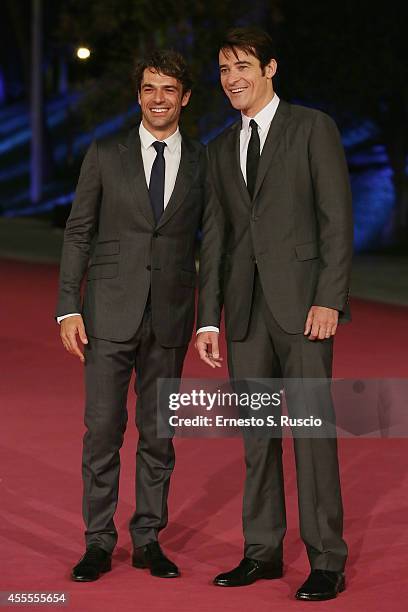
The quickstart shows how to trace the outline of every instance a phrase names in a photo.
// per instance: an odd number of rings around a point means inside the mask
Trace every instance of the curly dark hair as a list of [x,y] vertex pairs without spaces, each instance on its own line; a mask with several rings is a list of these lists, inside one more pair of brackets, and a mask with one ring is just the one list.
[[141,59],[137,59],[134,66],[133,77],[137,87],[137,91],[140,92],[145,69],[149,68],[153,69],[159,73],[168,76],[176,78],[182,85],[184,93],[191,90],[193,82],[187,63],[183,56],[179,53],[173,50],[156,50],[146,57]]

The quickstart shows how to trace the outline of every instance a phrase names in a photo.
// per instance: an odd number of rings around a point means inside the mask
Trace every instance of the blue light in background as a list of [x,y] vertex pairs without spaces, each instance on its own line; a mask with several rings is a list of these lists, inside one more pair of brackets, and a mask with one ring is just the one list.
[[[8,111],[0,112],[0,134],[7,134],[13,134],[0,142],[0,155],[9,152],[15,147],[29,142],[31,135],[29,116],[27,108],[19,104],[14,112],[19,114],[12,114]],[[79,98],[79,94],[71,94],[63,99],[57,98],[47,103],[45,109],[47,124],[50,128],[54,127],[63,121],[66,117],[66,111],[69,106],[75,104]]]
[[46,202],[41,203],[38,205],[25,207],[25,208],[13,211],[9,210],[5,211],[3,215],[5,217],[29,216],[51,211],[57,206],[67,206],[71,204],[74,198],[75,192],[70,192],[70,193],[63,195],[58,196]]
[[[384,145],[378,143],[379,131],[372,121],[365,121],[360,124],[342,133],[342,141],[345,148],[348,162],[351,167],[350,178],[353,197],[354,229],[354,247],[356,252],[379,248],[390,245],[392,241],[392,224],[395,205],[395,194],[393,182],[393,175]],[[377,145],[372,143],[377,141]]]
[[368,151],[367,149],[359,151],[353,152],[347,152],[347,158],[349,163],[353,166],[361,166],[365,167],[369,165],[376,166],[383,166],[388,164],[388,157],[386,153],[385,147],[381,145],[374,145]]
[[[372,121],[363,121],[358,125],[341,133],[351,171],[351,181],[353,196],[355,235],[355,248],[357,252],[390,244],[391,238],[391,225],[395,204],[395,199],[392,173],[385,148],[379,141],[379,131]],[[12,108],[0,108],[0,157],[28,143],[30,138],[29,119],[26,107],[18,103]],[[3,203],[5,217],[31,215],[49,210],[55,206],[71,204],[74,195],[71,191],[65,194],[61,194],[38,205],[24,207],[24,202],[28,203],[29,195],[25,188]],[[132,108],[126,113],[104,122],[91,133],[77,134],[72,145],[74,157],[81,156],[93,138],[101,138],[118,130],[134,115],[136,109]],[[65,122],[67,115],[67,110],[79,100],[78,93],[56,98],[47,103],[47,122],[51,130]],[[28,159],[15,162],[17,156],[13,155],[14,162],[0,170],[0,183],[28,174],[29,168]],[[202,140],[206,144],[237,118],[232,116],[226,120],[224,125],[215,129],[208,129],[209,117],[203,117],[200,126],[205,134]],[[56,162],[62,163],[67,153],[67,143],[60,139],[55,145],[53,155]],[[58,185],[50,183],[45,186],[45,193],[58,189]]]
[[345,148],[348,149],[364,143],[368,140],[374,138],[378,136],[378,129],[372,121],[366,120],[357,125],[350,129],[344,130],[342,133],[342,141]]
[[388,166],[381,169],[370,169],[360,173],[353,173],[351,177],[354,205],[354,240],[356,252],[378,247],[384,247],[390,243],[392,226],[391,225],[395,202],[394,189],[392,179],[392,171]]
[[10,180],[17,177],[29,172],[30,166],[28,161],[24,161],[13,165],[14,166],[9,166],[3,170],[0,170],[0,182]]

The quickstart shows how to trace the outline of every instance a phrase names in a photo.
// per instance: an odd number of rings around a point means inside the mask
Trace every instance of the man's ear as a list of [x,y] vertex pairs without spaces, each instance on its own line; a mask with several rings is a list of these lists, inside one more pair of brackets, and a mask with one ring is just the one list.
[[265,66],[265,73],[266,77],[270,79],[274,77],[277,71],[277,63],[275,59],[271,59],[269,63]]
[[181,106],[183,107],[187,106],[191,96],[191,90],[188,90],[183,94],[181,102]]
[[138,102],[141,107],[141,98],[140,91],[138,91]]

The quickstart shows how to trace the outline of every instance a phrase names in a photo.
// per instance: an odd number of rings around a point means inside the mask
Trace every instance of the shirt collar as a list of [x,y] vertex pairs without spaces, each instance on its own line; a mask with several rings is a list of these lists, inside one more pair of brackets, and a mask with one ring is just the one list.
[[[157,141],[157,138],[149,132],[141,121],[139,128],[139,134],[142,146],[147,150],[153,143]],[[170,152],[174,152],[177,148],[181,142],[181,136],[178,126],[176,131],[162,142],[165,142]]]
[[[276,93],[275,93],[271,101],[253,117],[253,118],[259,127],[261,131],[267,130],[275,114],[280,100]],[[245,131],[250,132],[250,128],[249,124],[252,118],[245,115],[241,112],[242,122],[242,127]]]

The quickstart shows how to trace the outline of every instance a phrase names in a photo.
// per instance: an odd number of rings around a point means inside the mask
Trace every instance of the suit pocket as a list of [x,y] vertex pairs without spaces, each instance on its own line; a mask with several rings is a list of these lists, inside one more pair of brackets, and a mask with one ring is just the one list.
[[303,244],[295,246],[296,256],[297,260],[302,261],[313,259],[319,257],[319,251],[317,243],[313,242]]
[[182,270],[180,272],[180,281],[181,285],[192,288],[195,288],[196,284],[196,271]]
[[99,256],[106,256],[115,255],[119,254],[120,250],[120,244],[119,240],[110,240],[108,241],[101,241],[96,244],[95,249],[94,255],[98,257]]
[[104,264],[102,263],[94,264],[89,267],[87,279],[89,280],[114,278],[118,276],[118,263],[108,263]]

